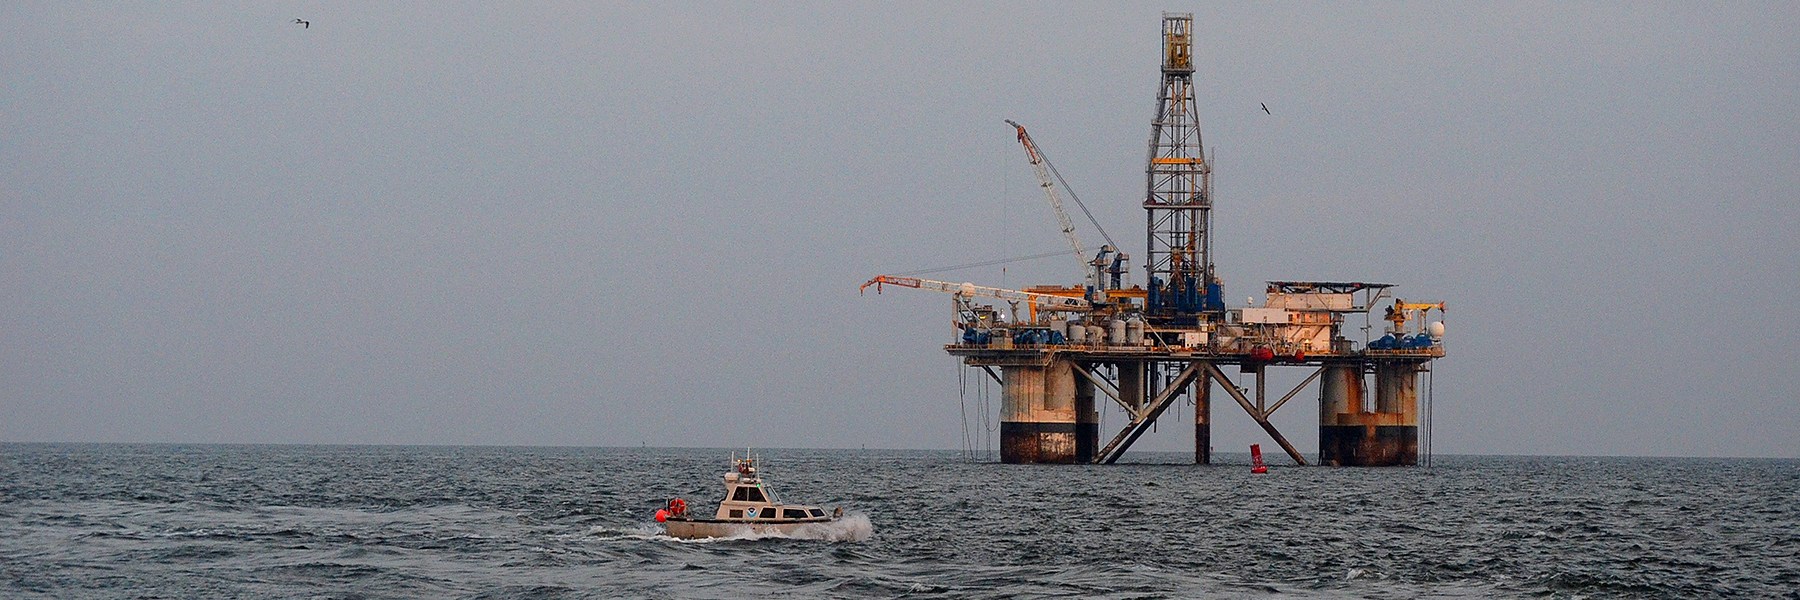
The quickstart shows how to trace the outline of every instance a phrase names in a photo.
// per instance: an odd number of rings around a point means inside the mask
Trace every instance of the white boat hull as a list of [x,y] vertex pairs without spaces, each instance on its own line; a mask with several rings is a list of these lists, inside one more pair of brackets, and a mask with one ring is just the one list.
[[778,521],[729,520],[711,519],[689,519],[669,518],[665,523],[667,534],[672,537],[684,539],[694,539],[762,535],[790,535],[800,528],[810,525],[823,525],[835,522],[837,518],[828,517],[784,522]]

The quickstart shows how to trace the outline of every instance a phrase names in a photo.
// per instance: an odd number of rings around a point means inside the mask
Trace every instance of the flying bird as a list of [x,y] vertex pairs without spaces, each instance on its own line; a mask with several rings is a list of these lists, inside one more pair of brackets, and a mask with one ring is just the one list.
[[310,29],[310,21],[305,20],[297,18],[293,22],[296,24],[302,24],[304,29]]
[[1268,114],[1272,115],[1272,114],[1269,110],[1269,109],[1266,105],[1266,103],[1259,103],[1261,106],[1262,110],[1264,110],[1265,114]]

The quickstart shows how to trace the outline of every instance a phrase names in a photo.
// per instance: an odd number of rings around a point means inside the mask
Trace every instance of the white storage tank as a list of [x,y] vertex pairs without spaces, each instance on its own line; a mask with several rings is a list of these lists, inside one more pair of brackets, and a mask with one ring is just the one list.
[[1127,338],[1125,321],[1121,319],[1114,319],[1109,323],[1110,327],[1109,332],[1109,341],[1115,345],[1121,345],[1126,343]]

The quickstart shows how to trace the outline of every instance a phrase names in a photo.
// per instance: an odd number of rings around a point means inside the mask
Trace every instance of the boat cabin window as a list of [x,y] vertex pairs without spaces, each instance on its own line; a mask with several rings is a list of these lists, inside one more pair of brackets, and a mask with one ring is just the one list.
[[739,509],[733,509],[729,511],[729,518],[742,518],[744,510]]
[[819,517],[823,517],[824,513],[823,513],[822,509],[817,508],[809,509],[810,516],[817,518]]
[[783,518],[790,519],[801,519],[806,518],[807,515],[804,509],[788,508],[783,510]]
[[731,499],[735,501],[758,502],[767,502],[761,489],[754,487],[747,486],[737,487]]

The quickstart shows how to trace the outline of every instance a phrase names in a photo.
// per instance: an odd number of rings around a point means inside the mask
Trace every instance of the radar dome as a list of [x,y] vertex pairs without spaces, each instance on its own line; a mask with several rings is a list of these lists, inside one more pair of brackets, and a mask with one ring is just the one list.
[[1442,321],[1436,321],[1429,324],[1428,328],[1428,332],[1432,340],[1441,340],[1444,336],[1446,330],[1445,325]]

